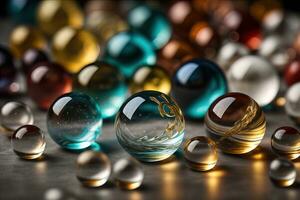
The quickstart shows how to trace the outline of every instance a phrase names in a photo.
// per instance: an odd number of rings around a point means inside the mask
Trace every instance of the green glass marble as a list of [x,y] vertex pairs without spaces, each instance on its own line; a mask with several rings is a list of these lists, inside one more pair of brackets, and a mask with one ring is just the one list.
[[108,41],[104,54],[103,59],[109,63],[113,65],[118,67],[123,74],[128,78],[132,76],[135,71],[142,65],[153,65],[156,61],[156,56],[153,48],[151,44],[145,37],[138,33],[130,31],[125,31],[127,32],[122,32],[115,35]]
[[113,66],[105,62],[101,61],[97,61],[97,62],[86,65],[75,77],[73,80],[73,90],[75,91],[82,92],[94,98],[98,102],[101,109],[103,119],[104,118],[109,118],[115,115],[125,100],[128,88],[125,82],[125,77],[121,74],[119,70]]
[[54,101],[49,110],[47,116],[47,126],[49,134],[54,141],[62,147],[68,149],[72,150],[81,149],[88,147],[93,144],[99,135],[101,134],[102,122],[101,110],[97,102],[87,95],[82,93],[72,92],[63,95]]
[[168,20],[164,14],[158,10],[157,10],[146,5],[139,5],[131,10],[128,15],[128,22],[131,28],[132,29],[139,32],[145,36],[153,45],[155,49],[159,49],[165,45],[169,40],[171,37],[172,29],[171,31],[171,26]]

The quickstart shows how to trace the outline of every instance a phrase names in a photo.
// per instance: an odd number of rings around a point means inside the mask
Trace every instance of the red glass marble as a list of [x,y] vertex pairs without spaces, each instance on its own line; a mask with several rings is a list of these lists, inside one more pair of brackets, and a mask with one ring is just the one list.
[[299,56],[296,58],[286,66],[285,71],[284,78],[287,85],[290,86],[294,84],[295,83],[300,82],[300,56]]
[[39,108],[44,109],[48,109],[52,103],[55,99],[63,94],[72,91],[72,80],[70,75],[63,71],[61,66],[58,64],[50,62],[41,62],[36,64],[28,74],[27,77],[28,95],[35,101]]
[[39,49],[34,49],[34,48],[32,49],[28,49],[23,55],[21,59],[21,64],[24,72],[28,73],[34,65],[40,62],[47,61],[49,60],[48,57],[44,51]]

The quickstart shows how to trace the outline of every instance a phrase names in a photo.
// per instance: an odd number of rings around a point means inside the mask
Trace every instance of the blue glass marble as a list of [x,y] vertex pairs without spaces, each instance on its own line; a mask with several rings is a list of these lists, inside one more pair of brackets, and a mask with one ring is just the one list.
[[52,139],[58,144],[62,147],[67,149],[74,150],[82,149],[88,147],[95,142],[98,136],[101,134],[102,122],[101,110],[97,102],[87,95],[82,93],[72,92],[63,95],[56,99],[49,109],[47,116],[47,125],[48,131]]
[[128,88],[125,82],[125,78],[120,72],[117,68],[105,62],[101,61],[97,61],[97,62],[86,65],[75,77],[73,80],[73,90],[84,93],[94,98],[98,102],[101,109],[103,119],[109,118],[116,114],[123,103],[126,99]]
[[134,157],[142,161],[149,162],[153,162],[163,160],[171,156],[179,147],[182,142],[184,135],[185,121],[182,113],[176,102],[170,97],[163,93],[156,91],[144,91],[135,94],[128,98],[121,107],[116,117],[115,124],[117,138],[122,147],[130,154]]
[[109,63],[113,65],[118,67],[123,74],[128,78],[132,76],[135,71],[142,65],[153,65],[156,61],[156,56],[153,48],[151,44],[145,37],[138,33],[129,31],[125,31],[127,32],[122,32],[115,35],[108,41],[107,45],[105,50],[103,59]]
[[128,17],[128,23],[132,29],[139,32],[145,36],[149,41],[151,41],[155,49],[159,49],[165,45],[169,40],[171,37],[172,30],[169,22],[165,15],[160,11],[150,7],[146,5],[141,5],[134,8],[129,12]]
[[194,119],[200,119],[204,118],[206,112],[213,101],[220,96],[228,92],[228,88],[226,78],[222,71],[218,65],[209,60],[203,59],[192,59],[182,64],[177,70],[174,74],[172,78],[172,95],[181,107],[183,110],[185,116]]

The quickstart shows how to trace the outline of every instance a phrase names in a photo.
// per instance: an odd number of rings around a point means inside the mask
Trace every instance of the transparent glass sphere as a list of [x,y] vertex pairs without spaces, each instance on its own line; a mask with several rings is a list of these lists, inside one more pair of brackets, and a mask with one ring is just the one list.
[[287,114],[296,124],[300,125],[300,83],[295,83],[297,84],[292,85],[288,90],[285,97],[286,99],[285,110]]
[[19,127],[23,125],[29,124],[33,124],[34,120],[33,114],[30,108],[26,105],[20,102],[15,101],[11,101],[6,103],[1,107],[1,111],[0,116],[1,126],[5,129],[9,131],[13,131],[17,129]]
[[294,164],[290,161],[286,159],[282,158],[278,158],[274,160],[273,160],[270,165],[269,174],[270,178],[273,182],[275,184],[281,187],[286,187],[290,186],[295,182],[296,178],[296,170]]
[[207,171],[215,167],[216,164],[218,160],[217,149],[215,142],[209,138],[204,136],[198,136],[192,138],[185,143],[184,148],[184,157],[187,162],[188,165],[191,169],[199,171]]
[[115,124],[117,138],[122,147],[129,153],[137,159],[148,162],[153,162],[163,160],[172,155],[179,147],[183,139],[185,123],[182,112],[174,100],[165,94],[157,91],[142,91],[144,92],[137,93],[128,98],[121,107],[116,117]]
[[33,125],[26,125],[19,127],[14,133],[11,139],[11,144],[14,151],[18,156],[24,159],[36,159],[40,157],[43,153],[45,149],[46,144],[45,139],[45,137],[42,131],[37,127]]
[[280,80],[278,75],[275,69],[268,61],[261,57],[257,56],[250,55],[242,57],[233,63],[229,69],[227,73],[228,82],[229,86],[229,90],[233,92],[240,92],[248,95],[254,99],[260,106],[265,106],[271,103],[275,98],[279,90],[280,86]]
[[77,160],[76,175],[79,181],[84,185],[90,187],[98,187],[104,185],[107,181],[111,173],[111,164],[109,159],[105,154],[101,152],[91,151],[85,151],[78,156]]
[[131,159],[120,159],[114,164],[113,169],[113,174],[116,185],[122,189],[131,190],[138,188],[142,183],[144,176],[144,172],[142,168],[139,163]]

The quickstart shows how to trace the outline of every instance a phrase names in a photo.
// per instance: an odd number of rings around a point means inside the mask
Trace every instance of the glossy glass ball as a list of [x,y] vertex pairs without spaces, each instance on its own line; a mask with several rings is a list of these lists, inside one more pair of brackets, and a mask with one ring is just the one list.
[[138,69],[134,74],[130,82],[130,86],[129,86],[131,94],[132,94],[146,90],[153,90],[161,92],[167,94],[169,94],[171,89],[171,80],[167,72],[161,67],[157,65],[153,66],[146,65]]
[[240,92],[248,95],[252,98],[261,106],[265,106],[271,103],[276,97],[280,87],[280,80],[278,75],[275,69],[268,61],[261,57],[257,56],[250,55],[242,57],[232,64],[227,74],[228,82],[230,91],[235,92]]
[[171,94],[175,99],[183,110],[184,115],[189,118],[198,119],[204,118],[205,114],[208,109],[210,104],[217,98],[227,92],[227,82],[225,76],[219,66],[209,60],[203,59],[193,59],[188,61],[187,61],[180,66],[174,74],[172,78],[172,90]]
[[12,1],[7,1],[7,10],[13,21],[19,24],[35,24],[35,12],[39,2],[38,0],[10,0]]
[[205,123],[208,137],[217,143],[217,147],[226,153],[235,154],[242,154],[250,152],[258,146],[262,140],[266,130],[266,122],[265,117],[263,112],[256,102],[250,97],[244,94],[240,93],[228,93],[218,98],[211,104],[205,118]]
[[54,58],[54,60],[61,64],[65,69],[67,71],[71,73],[77,73],[82,68],[86,65],[95,61],[99,55],[100,51],[100,48],[96,39],[89,31],[82,29],[78,29],[70,27],[64,27],[57,32],[54,36],[52,42],[52,51]]
[[159,49],[165,45],[169,40],[171,37],[172,29],[171,31],[171,26],[168,20],[164,14],[160,11],[149,6],[145,5],[139,5],[131,10],[128,15],[128,22],[131,28],[132,29],[144,35],[151,42],[155,49]]
[[113,66],[105,62],[101,61],[97,61],[97,62],[89,64],[82,68],[80,72],[74,76],[73,83],[74,91],[82,92],[87,94],[92,97],[98,102],[101,109],[103,119],[104,118],[109,118],[115,115],[118,111],[124,101],[126,100],[128,88],[125,82],[125,77],[121,74],[119,70]]
[[278,186],[282,187],[286,187],[290,186],[295,182],[296,178],[296,170],[294,164],[288,160],[283,158],[277,158],[271,162],[269,172],[269,176],[273,183]]
[[290,86],[298,82],[300,82],[300,56],[299,56],[293,60],[288,64],[287,64],[285,68],[284,79],[287,85]]
[[285,110],[287,114],[296,124],[300,125],[300,83],[297,83],[293,85],[287,90],[287,92],[285,96],[286,102],[285,106]]
[[80,154],[77,159],[76,166],[76,175],[78,179],[84,186],[91,187],[98,187],[104,185],[107,181],[111,173],[111,164],[109,159],[105,153],[93,151],[89,150],[91,151],[86,151]]
[[131,159],[124,159],[124,158],[119,160],[114,164],[113,168],[113,172],[114,180],[117,186],[122,189],[127,190],[133,190],[141,186],[142,182],[143,182],[144,174],[143,170],[139,163]]
[[292,127],[284,126],[286,127],[281,127],[275,130],[272,136],[271,141],[271,146],[273,151],[278,155],[286,158],[292,160],[297,159],[300,155],[300,132],[296,129]]
[[0,119],[2,127],[9,131],[14,131],[21,126],[33,124],[34,120],[33,114],[31,110],[27,105],[20,102],[14,101],[10,101],[6,103],[1,107]]
[[49,59],[45,52],[43,50],[37,49],[27,49],[29,50],[25,51],[21,59],[21,63],[22,69],[25,73],[28,73],[37,63],[42,62],[49,61]]
[[41,157],[45,149],[46,143],[44,133],[37,127],[33,125],[25,125],[20,127],[14,132],[14,133],[11,139],[11,144],[14,151],[20,158],[29,160],[34,159]]
[[84,94],[80,93],[72,92],[63,95],[56,99],[49,109],[47,116],[47,126],[49,134],[54,141],[62,147],[70,150],[83,149],[89,146],[96,141],[97,137],[101,134],[102,125],[102,121],[101,110],[97,102],[90,97]]
[[199,171],[206,171],[210,170],[215,167],[216,164],[218,160],[217,147],[214,141],[207,137],[202,136],[198,136],[192,138],[185,143],[184,148],[184,157],[189,167],[194,170]]
[[108,42],[105,51],[104,56],[104,60],[119,68],[122,73],[128,78],[132,76],[135,71],[142,65],[153,65],[156,60],[156,56],[153,48],[149,41],[141,35],[137,33],[133,32],[122,32],[113,36]]
[[157,91],[142,91],[144,92],[137,93],[133,95],[124,102],[120,109],[115,121],[115,126],[117,138],[122,147],[130,154],[137,159],[147,162],[153,162],[163,160],[171,156],[179,147],[183,139],[185,123],[182,113],[175,101],[167,95]]
[[28,94],[37,105],[40,109],[48,109],[55,99],[62,95],[62,94],[70,92],[72,89],[72,81],[71,76],[64,71],[60,65],[55,63],[49,62],[39,62],[28,72],[27,79]]

